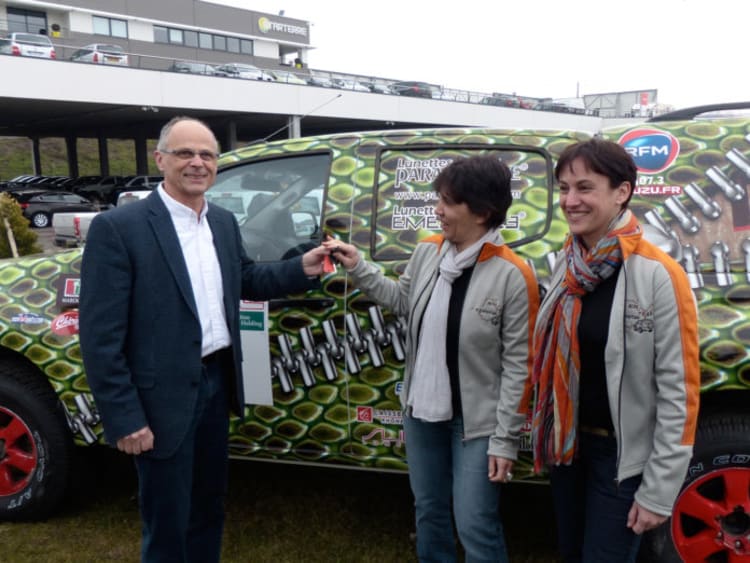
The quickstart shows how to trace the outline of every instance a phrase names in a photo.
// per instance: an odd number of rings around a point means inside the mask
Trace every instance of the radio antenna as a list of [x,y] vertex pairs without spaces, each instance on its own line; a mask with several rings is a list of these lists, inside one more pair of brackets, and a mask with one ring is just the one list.
[[[253,141],[243,147],[247,147],[266,142],[272,137],[283,131],[291,126],[291,123],[288,123],[274,131],[268,135],[260,139]],[[338,93],[338,94],[321,104],[312,109],[303,115],[299,119],[301,120],[311,115],[315,112],[336,100],[341,97],[344,93]]]

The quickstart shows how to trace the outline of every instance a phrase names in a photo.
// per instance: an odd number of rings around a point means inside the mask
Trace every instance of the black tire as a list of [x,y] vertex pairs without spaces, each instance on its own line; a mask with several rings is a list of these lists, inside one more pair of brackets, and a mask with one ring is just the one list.
[[[734,542],[739,540],[747,549],[747,536],[750,532],[750,514],[744,511],[730,515],[737,504],[746,507],[750,505],[750,492],[745,485],[750,482],[750,414],[731,413],[711,415],[701,421],[697,430],[694,452],[682,490],[676,501],[673,517],[658,528],[644,535],[638,561],[644,562],[679,563],[683,561],[726,561],[733,552]],[[744,499],[728,498],[727,482],[738,482],[744,485]],[[696,497],[706,509],[699,519],[687,505],[688,496],[692,496],[694,505]],[[700,545],[694,543],[688,547],[676,546],[683,540],[702,538],[697,534],[705,534],[705,541]],[[725,545],[716,543],[715,538],[721,532]],[[699,552],[703,553],[705,549],[710,555],[709,559],[703,556],[696,558]],[[725,501],[727,509],[710,510],[713,507],[723,506]],[[743,487],[734,487],[735,491]],[[684,552],[680,558],[680,549]]]
[[61,403],[48,383],[31,367],[3,360],[0,364],[0,520],[36,520],[45,518],[55,509],[64,496],[68,483],[73,453],[71,436]]
[[50,216],[43,212],[37,212],[32,215],[30,220],[31,224],[34,228],[45,228],[50,226]]

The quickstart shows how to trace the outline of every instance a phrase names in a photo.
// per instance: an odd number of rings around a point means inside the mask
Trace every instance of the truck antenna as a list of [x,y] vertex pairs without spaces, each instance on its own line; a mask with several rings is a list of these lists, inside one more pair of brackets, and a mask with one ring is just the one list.
[[[247,147],[266,142],[272,137],[283,131],[291,126],[291,123],[288,123],[283,126],[277,129],[271,133],[260,139],[255,140],[244,146]],[[317,106],[308,112],[298,118],[301,120],[312,114],[318,110],[331,103],[342,96],[344,93],[338,93],[338,94],[321,104]]]

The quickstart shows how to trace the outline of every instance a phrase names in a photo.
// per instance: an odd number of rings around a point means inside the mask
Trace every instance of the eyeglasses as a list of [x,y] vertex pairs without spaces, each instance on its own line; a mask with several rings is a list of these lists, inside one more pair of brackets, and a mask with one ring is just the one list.
[[163,149],[158,152],[174,155],[177,159],[189,161],[194,159],[197,154],[203,162],[214,162],[219,158],[219,154],[214,152],[205,150],[201,151],[196,151],[189,149],[179,149],[173,150]]

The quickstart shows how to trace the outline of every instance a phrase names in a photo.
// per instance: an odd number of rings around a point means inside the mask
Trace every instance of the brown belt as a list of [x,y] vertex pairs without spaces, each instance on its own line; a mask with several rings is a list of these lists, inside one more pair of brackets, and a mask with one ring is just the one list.
[[602,437],[614,437],[614,432],[605,428],[595,427],[584,425],[579,425],[579,431],[582,432]]

